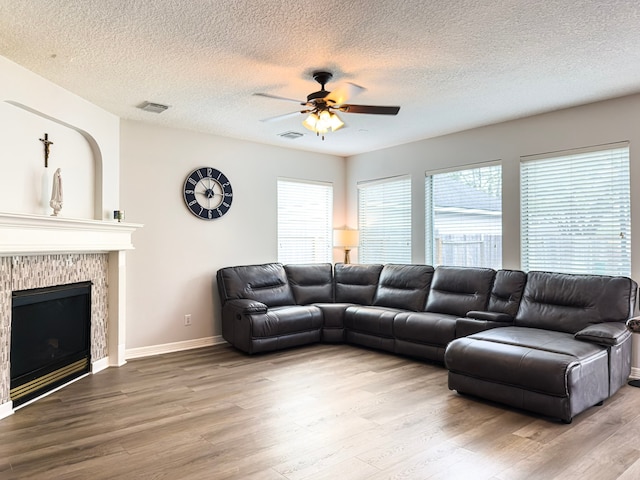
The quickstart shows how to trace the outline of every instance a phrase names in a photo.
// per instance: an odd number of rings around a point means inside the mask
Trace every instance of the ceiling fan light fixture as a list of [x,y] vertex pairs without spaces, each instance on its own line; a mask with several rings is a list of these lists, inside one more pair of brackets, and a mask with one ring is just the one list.
[[314,132],[318,135],[322,135],[323,139],[325,134],[329,131],[336,131],[344,126],[344,122],[334,113],[327,109],[323,109],[318,113],[314,112],[310,113],[308,117],[302,122],[304,127]]

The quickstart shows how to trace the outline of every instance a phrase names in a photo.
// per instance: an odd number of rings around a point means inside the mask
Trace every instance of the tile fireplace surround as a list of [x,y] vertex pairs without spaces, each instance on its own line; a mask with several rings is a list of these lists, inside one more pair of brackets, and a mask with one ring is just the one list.
[[12,291],[85,281],[92,281],[91,318],[91,346],[92,372],[95,373],[110,366],[122,366],[125,362],[125,251],[133,249],[131,234],[143,225],[137,224],[33,215],[0,213],[0,419],[14,412],[9,394],[10,376],[10,355],[11,295]]

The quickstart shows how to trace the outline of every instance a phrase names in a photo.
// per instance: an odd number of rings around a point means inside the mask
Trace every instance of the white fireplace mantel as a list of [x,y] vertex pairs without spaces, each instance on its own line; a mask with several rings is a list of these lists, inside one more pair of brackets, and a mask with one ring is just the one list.
[[122,223],[115,221],[105,221],[25,214],[0,213],[0,256],[54,253],[107,252],[129,250],[134,248],[131,239],[132,233],[143,225],[128,223]]

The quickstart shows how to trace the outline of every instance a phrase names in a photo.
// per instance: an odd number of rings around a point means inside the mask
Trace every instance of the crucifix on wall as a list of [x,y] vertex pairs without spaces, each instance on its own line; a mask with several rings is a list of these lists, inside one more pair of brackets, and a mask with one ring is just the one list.
[[44,152],[45,168],[49,167],[48,166],[48,161],[50,150],[50,146],[54,143],[48,139],[48,133],[45,133],[43,138],[38,139],[44,144]]

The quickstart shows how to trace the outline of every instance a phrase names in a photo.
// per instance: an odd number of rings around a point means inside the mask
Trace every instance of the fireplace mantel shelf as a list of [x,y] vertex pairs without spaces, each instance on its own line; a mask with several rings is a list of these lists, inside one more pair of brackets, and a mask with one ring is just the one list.
[[114,221],[91,220],[28,214],[0,213],[0,256],[54,253],[103,252],[126,250],[134,249],[131,239],[132,232],[144,225],[131,223],[121,223]]

